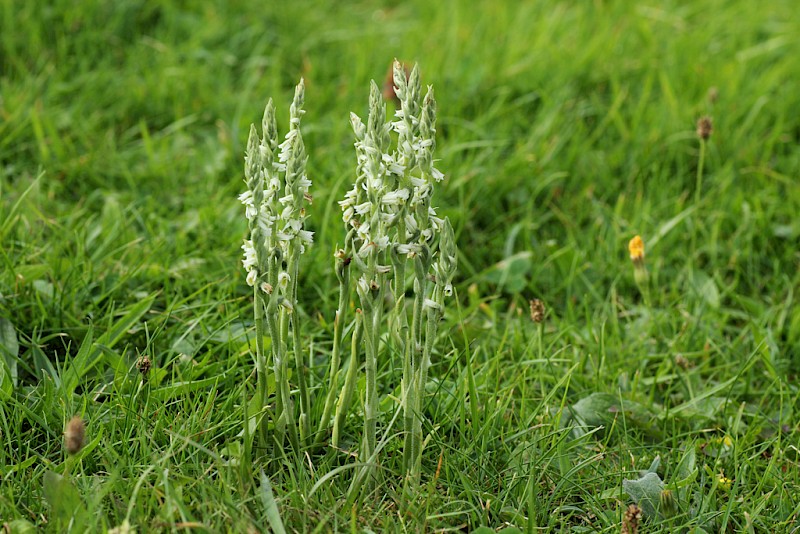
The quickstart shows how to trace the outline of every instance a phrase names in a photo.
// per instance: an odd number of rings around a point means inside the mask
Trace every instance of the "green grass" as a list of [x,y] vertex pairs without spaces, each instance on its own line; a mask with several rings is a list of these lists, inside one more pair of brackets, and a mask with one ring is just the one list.
[[[800,184],[799,20],[794,3],[703,0],[692,2],[365,2],[214,2],[8,2],[0,4],[0,345],[7,348],[0,393],[0,523],[21,519],[58,532],[58,506],[86,509],[84,529],[100,532],[128,520],[141,531],[267,531],[270,505],[260,473],[268,475],[279,513],[288,531],[387,531],[518,527],[525,531],[618,532],[629,497],[622,486],[660,458],[657,474],[677,495],[675,511],[645,518],[645,531],[788,532],[798,527],[800,370]],[[239,202],[248,124],[259,121],[267,98],[275,97],[282,131],[294,84],[303,75],[307,84],[304,129],[314,196],[309,222],[317,237],[303,264],[301,303],[315,364],[311,381],[316,399],[323,398],[337,292],[332,253],[344,237],[337,202],[351,185],[355,166],[348,112],[366,113],[368,81],[382,80],[393,58],[420,62],[424,82],[435,86],[439,106],[438,165],[448,176],[435,201],[454,224],[460,251],[457,297],[447,311],[430,375],[422,490],[410,496],[402,492],[401,424],[387,428],[395,413],[400,366],[387,354],[381,365],[381,427],[389,436],[380,463],[383,482],[374,491],[347,499],[362,424],[356,411],[348,424],[347,450],[316,449],[301,457],[244,447],[242,402],[255,394],[254,366],[247,335],[252,334],[252,294],[245,285],[239,247],[247,225]],[[638,233],[646,240],[651,302],[646,307],[634,283],[626,243]],[[76,413],[87,421],[87,446],[69,466],[62,451],[63,425]],[[694,122],[705,114],[714,118],[700,193],[694,191],[700,150]],[[549,312],[541,334],[526,312],[531,298],[542,298]],[[149,381],[143,384],[134,364],[143,355],[154,362]],[[60,484],[50,475],[70,470],[69,484]],[[718,483],[721,472],[733,482],[728,490]]]

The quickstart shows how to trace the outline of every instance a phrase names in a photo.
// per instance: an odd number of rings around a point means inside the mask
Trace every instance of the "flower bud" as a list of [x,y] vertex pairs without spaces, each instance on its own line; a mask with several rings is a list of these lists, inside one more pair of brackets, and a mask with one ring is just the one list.
[[84,447],[85,441],[85,426],[83,420],[78,416],[74,416],[67,424],[64,433],[64,443],[67,453],[71,455],[75,455]]

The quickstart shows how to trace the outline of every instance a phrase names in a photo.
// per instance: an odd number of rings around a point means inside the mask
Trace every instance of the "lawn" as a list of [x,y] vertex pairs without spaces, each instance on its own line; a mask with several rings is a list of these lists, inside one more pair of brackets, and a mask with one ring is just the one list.
[[[800,246],[800,21],[794,1],[442,1],[274,2],[8,1],[0,6],[0,524],[9,531],[102,532],[125,524],[139,532],[250,532],[287,531],[634,532],[624,512],[637,502],[644,532],[793,532],[800,527]],[[274,98],[280,135],[287,130],[294,85],[305,80],[304,139],[313,200],[304,223],[315,239],[301,259],[294,317],[301,318],[311,416],[320,419],[326,397],[339,293],[333,253],[346,241],[340,202],[358,175],[350,111],[367,120],[370,79],[382,86],[394,58],[419,66],[423,86],[434,86],[437,106],[435,166],[445,174],[431,203],[453,223],[459,268],[436,335],[419,415],[425,440],[419,480],[410,484],[404,465],[402,357],[384,332],[377,356],[377,453],[363,459],[365,342],[356,345],[356,392],[337,447],[326,432],[300,448],[275,437],[275,378],[260,405],[252,290],[248,287],[240,248],[249,228],[239,196],[245,189],[244,159],[251,122],[260,126],[267,98]],[[632,263],[628,244],[637,234],[644,241],[644,259]],[[359,300],[353,292],[343,330],[350,334]],[[85,436],[64,432],[73,415],[85,422]],[[698,134],[698,121],[708,116],[713,126],[707,140]],[[359,488],[350,484],[367,464],[371,478]],[[286,377],[292,398],[298,397],[299,373]],[[543,318],[530,311],[535,298],[545,305]]]

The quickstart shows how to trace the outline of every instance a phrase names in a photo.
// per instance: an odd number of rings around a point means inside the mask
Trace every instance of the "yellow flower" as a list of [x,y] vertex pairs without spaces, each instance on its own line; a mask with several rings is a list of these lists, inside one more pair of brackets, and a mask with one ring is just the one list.
[[628,246],[631,260],[635,262],[641,262],[644,258],[644,243],[642,239],[639,235],[637,235],[631,239]]
[[718,487],[722,490],[726,492],[730,491],[732,484],[732,480],[724,476],[724,474],[719,474],[717,477]]

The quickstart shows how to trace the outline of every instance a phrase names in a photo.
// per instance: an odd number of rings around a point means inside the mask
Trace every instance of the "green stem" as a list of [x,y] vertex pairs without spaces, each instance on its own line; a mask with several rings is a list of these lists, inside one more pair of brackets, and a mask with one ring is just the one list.
[[[275,377],[276,391],[275,432],[275,439],[280,445],[284,441],[287,418],[285,406],[286,399],[283,395],[288,395],[282,386],[286,380],[283,371],[283,367],[281,349],[282,344],[280,333],[278,326],[278,313],[276,300],[276,296],[273,292],[267,307],[266,319],[271,339],[273,362],[273,372]],[[277,293],[277,288],[273,286],[273,291]]]
[[341,363],[341,346],[343,330],[349,298],[349,289],[350,283],[349,269],[342,264],[341,268],[343,271],[340,276],[339,301],[334,321],[334,333],[328,385],[328,391],[322,417],[317,430],[317,441],[320,442],[325,433],[326,429],[330,427],[330,421],[337,393],[339,393],[339,375]]
[[[417,393],[415,411],[417,416],[414,420],[414,434],[412,455],[414,460],[412,472],[412,478],[418,483],[421,473],[421,461],[423,449],[422,424],[423,407],[428,370],[430,366],[430,358],[438,327],[438,322],[441,317],[441,309],[430,308],[427,312],[427,318],[424,349],[419,368],[416,387]],[[442,305],[442,297],[437,286],[434,290],[433,300]]]
[[696,181],[695,198],[695,204],[699,204],[701,200],[702,196],[702,185],[704,165],[706,147],[706,143],[704,139],[700,139],[700,151],[698,164],[697,171]]
[[692,254],[690,257],[690,269],[694,262],[697,249],[696,247],[699,222],[699,216],[697,215],[698,207],[702,199],[702,187],[704,166],[706,146],[706,141],[701,138],[700,141],[700,150],[696,178],[695,194],[694,197],[695,213],[693,229],[691,239],[691,246]]
[[350,406],[355,388],[357,373],[360,367],[359,362],[359,353],[358,349],[361,340],[362,330],[363,315],[358,309],[355,315],[355,322],[352,334],[351,343],[351,355],[344,385],[340,394],[336,408],[332,437],[332,447],[339,447],[340,436],[346,414]]
[[[265,327],[264,304],[263,294],[257,283],[254,289],[254,316],[256,335],[256,358],[257,380],[257,397],[261,412],[267,408],[268,391],[267,387],[268,379],[268,374],[266,356],[264,348]],[[265,447],[267,438],[265,421],[261,417],[258,432],[260,445]],[[250,424],[246,420],[245,425]]]
[[294,408],[290,393],[288,375],[289,364],[288,357],[288,352],[285,340],[289,340],[289,312],[283,307],[281,307],[280,314],[280,339],[282,344],[281,351],[282,356],[281,363],[283,379],[280,386],[283,390],[285,414],[289,438],[291,444],[296,452],[300,453],[300,443],[298,437],[297,421],[295,419]]
[[299,249],[293,244],[289,257],[290,289],[291,303],[295,310],[291,315],[291,325],[293,349],[300,396],[300,408],[299,427],[300,441],[305,444],[310,433],[309,415],[310,411],[310,400],[306,380],[308,369],[302,348],[300,336],[299,313],[297,309],[297,287],[299,272]]
[[367,302],[374,297],[368,296],[362,303],[365,313],[364,323],[365,343],[365,415],[363,461],[368,461],[375,449],[376,443],[377,411],[377,342],[375,328],[375,318],[380,302],[377,307],[374,302]]
[[415,420],[418,415],[416,408],[420,394],[417,385],[421,354],[423,348],[422,339],[422,327],[423,307],[427,282],[426,274],[430,263],[421,256],[428,256],[427,250],[415,258],[415,273],[414,288],[415,298],[413,308],[411,330],[407,346],[406,365],[409,377],[407,381],[408,392],[405,396],[404,417],[404,465],[407,473],[412,473],[416,461],[414,452],[419,447],[415,442]]

